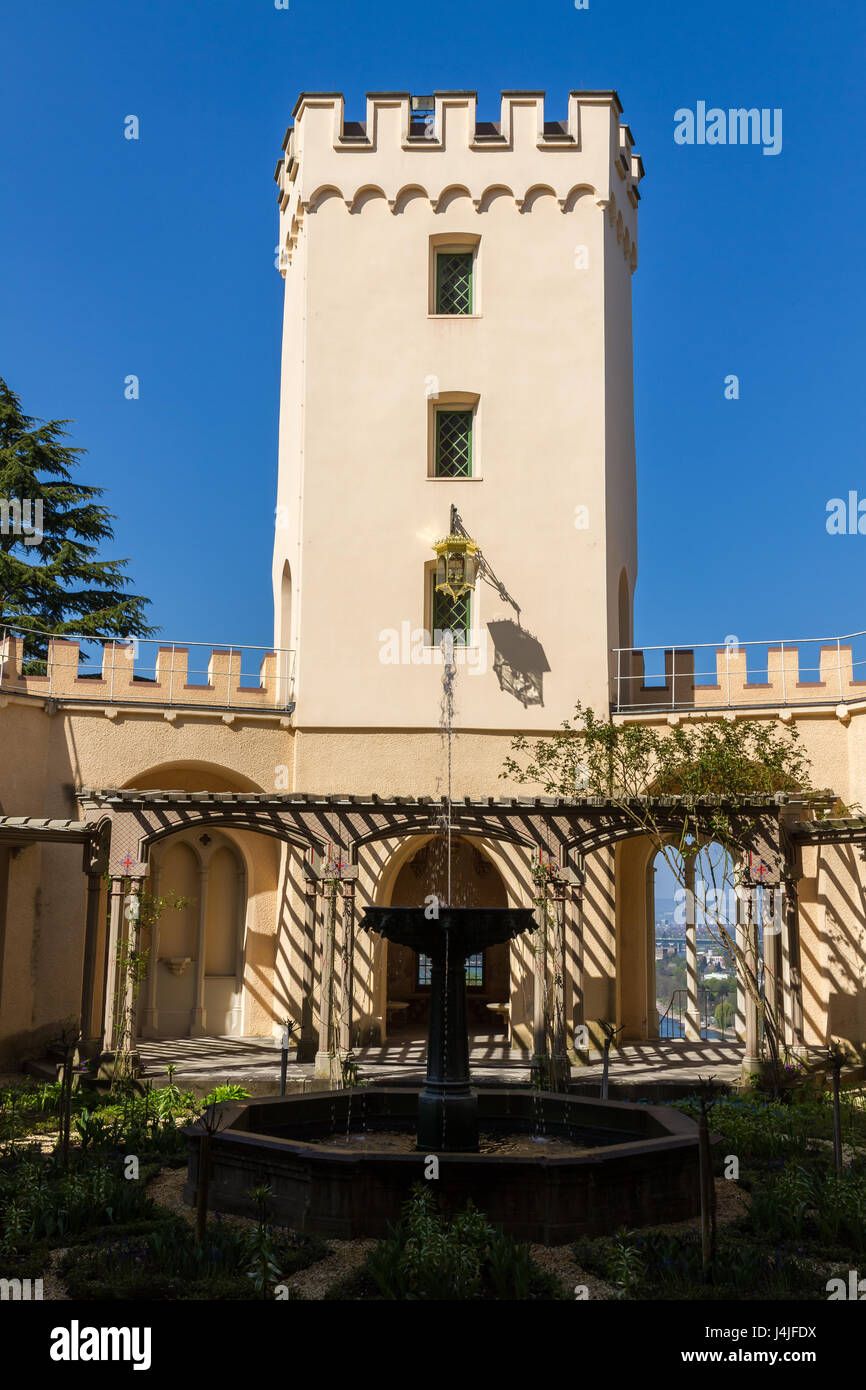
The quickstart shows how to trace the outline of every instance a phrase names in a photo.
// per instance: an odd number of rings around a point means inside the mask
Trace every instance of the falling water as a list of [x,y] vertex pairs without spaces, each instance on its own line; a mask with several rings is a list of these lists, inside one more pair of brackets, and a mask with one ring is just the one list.
[[[456,665],[454,661],[454,639],[452,630],[446,630],[442,635],[443,668],[442,693],[440,708],[440,729],[446,745],[446,792],[444,810],[440,820],[445,842],[446,874],[446,906],[451,905],[452,889],[452,745]],[[445,977],[443,1047],[442,1065],[443,1074],[447,1074],[448,1003],[449,936],[446,930],[445,939]],[[446,1149],[446,1106],[442,1106],[442,1148]]]
[[445,804],[442,819],[442,827],[446,844],[446,906],[451,905],[452,885],[452,751],[454,700],[454,687],[457,668],[454,659],[454,636],[452,630],[446,630],[442,635],[443,668],[442,695],[440,707],[440,729],[445,742],[447,778]]

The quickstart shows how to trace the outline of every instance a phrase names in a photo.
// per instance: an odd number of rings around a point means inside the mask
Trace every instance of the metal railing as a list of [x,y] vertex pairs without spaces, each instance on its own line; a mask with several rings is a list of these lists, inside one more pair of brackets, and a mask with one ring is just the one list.
[[58,635],[0,625],[0,692],[73,703],[140,704],[177,708],[217,708],[231,710],[292,710],[293,706],[295,654],[293,650],[243,644],[100,638],[79,634]]
[[[688,1009],[688,990],[683,987],[674,991],[664,1013],[659,1016],[659,1030],[658,1035],[660,1039],[686,1038],[685,1026]],[[709,990],[699,986],[697,994],[699,1028],[701,1040],[708,1037],[708,1018]]]
[[675,710],[740,708],[764,704],[791,706],[866,700],[866,631],[829,638],[810,638],[767,641],[726,638],[724,643],[696,643],[691,645],[614,648],[614,713],[659,712]]

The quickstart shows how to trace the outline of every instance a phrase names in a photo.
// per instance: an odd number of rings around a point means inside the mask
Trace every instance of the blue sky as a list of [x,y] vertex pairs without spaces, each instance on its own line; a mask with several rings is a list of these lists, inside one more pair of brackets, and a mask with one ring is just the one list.
[[[151,616],[169,638],[268,643],[272,635],[270,572],[276,463],[281,280],[273,265],[278,217],[272,171],[299,90],[344,90],[349,118],[362,118],[366,90],[477,88],[481,119],[497,119],[501,88],[546,88],[549,118],[563,118],[569,89],[617,88],[646,166],[634,300],[640,552],[635,638],[645,644],[827,635],[866,628],[862,596],[866,536],[828,536],[826,502],[866,488],[861,438],[863,181],[860,165],[864,11],[838,3],[623,3],[595,0],[579,12],[571,0],[371,5],[292,0],[286,12],[269,0],[13,1],[4,15],[2,282],[0,371],[38,417],[74,417],[74,442],[89,448],[81,479],[107,487],[106,503],[117,516],[114,556],[129,556],[137,590],[153,598]],[[702,100],[709,106],[783,108],[783,152],[766,158],[759,148],[677,146],[673,112]],[[740,400],[725,400],[724,379],[733,372],[740,378]],[[127,114],[140,117],[141,140],[122,138]],[[140,377],[141,399],[124,400],[124,377]]]

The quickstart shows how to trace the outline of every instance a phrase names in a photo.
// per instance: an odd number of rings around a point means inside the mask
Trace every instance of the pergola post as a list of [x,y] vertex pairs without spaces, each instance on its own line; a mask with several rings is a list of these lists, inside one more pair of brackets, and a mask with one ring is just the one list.
[[780,887],[764,889],[762,912],[764,976],[764,990],[766,1003],[771,1016],[775,1023],[779,1040],[783,1041],[785,1037],[784,998],[782,971],[781,937],[782,933],[782,904],[778,895],[782,892]]
[[80,1055],[84,1058],[95,1056],[99,1049],[99,1034],[93,1034],[93,1016],[95,1000],[96,966],[102,881],[100,874],[89,872],[87,878],[84,953],[82,973]]
[[565,970],[571,981],[572,1025],[571,1039],[573,1058],[579,1066],[585,1063],[588,1056],[588,1037],[585,1044],[580,1031],[586,1028],[586,1018],[583,913],[583,884],[576,884],[571,899],[574,905],[574,914],[567,914],[564,926],[565,958]]
[[540,888],[540,900],[536,905],[535,913],[537,925],[533,959],[533,1050],[536,1058],[547,1057],[548,1047],[548,1036],[546,1000],[547,952],[547,882],[541,879]]
[[553,1005],[554,1009],[553,1032],[553,1068],[555,1087],[566,1088],[570,1075],[570,1060],[568,1055],[567,1012],[571,999],[571,979],[566,963],[565,939],[566,935],[566,882],[560,877],[554,880],[552,897],[554,916],[553,969]]
[[332,1081],[334,1069],[332,1025],[334,997],[335,927],[337,896],[337,885],[335,881],[330,883],[330,891],[326,893],[323,920],[321,981],[320,987],[318,1046],[314,1066],[314,1076],[318,1079]]
[[342,916],[341,1006],[340,1013],[340,1049],[344,1055],[351,1050],[352,1040],[354,1001],[354,881],[345,879],[342,883],[343,897]]
[[313,1015],[313,995],[315,979],[315,959],[317,943],[317,886],[314,877],[304,876],[304,928],[302,972],[303,980],[303,996],[301,1006],[301,1036],[298,1056],[300,1061],[309,1061],[315,1058],[317,1046]]
[[686,900],[685,946],[686,960],[686,1007],[684,1017],[684,1031],[686,1040],[696,1042],[701,1040],[701,1023],[698,988],[698,973],[695,902],[696,858],[695,853],[687,853],[683,860]]
[[[155,912],[151,926],[146,984],[145,1006],[142,1012],[142,1037],[151,1039],[158,1037],[158,1019],[157,996],[159,953],[159,936],[160,926],[159,913]],[[150,861],[150,892],[153,898],[157,899],[159,895],[160,862],[155,853],[151,850]]]
[[781,942],[784,1001],[784,1040],[786,1044],[797,1050],[804,1048],[802,985],[799,936],[799,913],[796,881],[792,878],[785,881],[785,893]]
[[103,1005],[103,1027],[100,1051],[113,1051],[117,1045],[119,1001],[119,962],[118,955],[122,942],[122,912],[125,893],[123,877],[112,876],[110,881],[109,920],[105,951]]
[[753,912],[754,894],[750,889],[747,899],[746,920],[744,924],[744,946],[746,963],[750,985],[744,986],[745,1033],[745,1055],[743,1061],[744,1076],[755,1073],[760,1069],[759,1021],[759,1006],[755,994],[758,976],[757,926]]
[[140,923],[141,893],[143,885],[140,879],[131,883],[124,916],[124,955],[125,959],[123,977],[121,983],[121,995],[123,1003],[123,1020],[121,1032],[127,1027],[129,1032],[127,1044],[130,1053],[134,1051],[137,1032],[137,995],[135,975],[131,958],[139,952],[141,927]]

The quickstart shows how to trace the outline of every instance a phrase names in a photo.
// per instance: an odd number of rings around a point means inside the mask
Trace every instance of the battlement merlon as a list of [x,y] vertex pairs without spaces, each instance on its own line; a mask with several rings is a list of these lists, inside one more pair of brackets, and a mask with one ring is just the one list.
[[478,122],[476,92],[435,92],[430,115],[414,113],[409,92],[367,94],[365,122],[347,122],[342,93],[302,93],[293,111],[294,124],[286,132],[282,157],[275,172],[281,212],[281,244],[291,248],[305,216],[325,195],[338,195],[350,210],[361,194],[378,193],[386,199],[392,212],[398,212],[403,195],[423,193],[435,212],[445,193],[461,189],[471,198],[476,212],[483,211],[486,194],[507,189],[521,211],[530,193],[544,188],[555,196],[563,213],[570,210],[576,198],[589,193],[608,213],[620,239],[627,231],[629,247],[636,248],[639,185],[645,171],[627,124],[621,121],[622,107],[616,91],[569,93],[566,120],[546,120],[544,92],[502,92],[500,122]]

